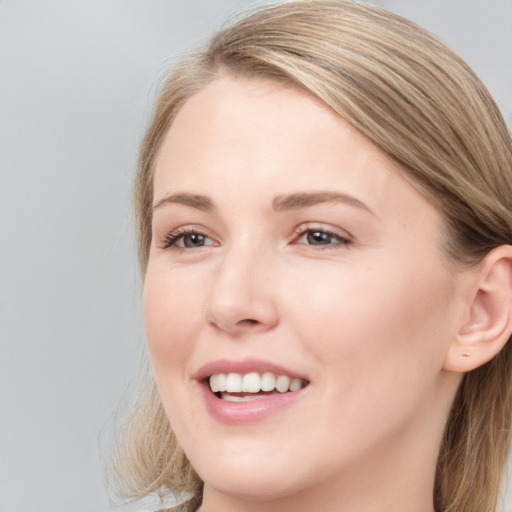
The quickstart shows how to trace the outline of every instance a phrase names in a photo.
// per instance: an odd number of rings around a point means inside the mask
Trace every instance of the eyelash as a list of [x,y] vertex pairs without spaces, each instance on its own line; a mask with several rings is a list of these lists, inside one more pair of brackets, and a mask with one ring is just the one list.
[[[179,241],[187,236],[196,235],[204,237],[205,239],[209,239],[209,236],[197,229],[186,227],[180,227],[169,233],[166,236],[163,240],[161,245],[161,249],[169,249],[182,251],[186,249],[190,249],[194,247],[181,246],[177,244]],[[202,247],[201,245],[196,247]]]
[[[353,242],[350,238],[344,237],[332,230],[321,227],[314,227],[306,226],[297,228],[295,232],[298,238],[294,239],[297,241],[306,235],[315,233],[325,235],[336,241],[334,243],[318,244],[308,244],[304,243],[299,245],[308,245],[316,248],[320,250],[332,249],[341,246],[346,247],[350,246]],[[182,246],[177,244],[187,236],[200,236],[206,239],[210,239],[209,236],[197,229],[186,227],[180,227],[166,235],[161,244],[161,249],[169,249],[183,251],[183,250],[203,247],[205,245],[209,246],[213,244],[204,244],[196,246]]]
[[307,225],[305,226],[301,226],[294,231],[299,236],[298,240],[309,234],[318,233],[322,234],[335,239],[335,243],[319,244],[302,244],[321,250],[335,249],[339,247],[346,247],[350,246],[353,242],[352,238],[345,237],[334,231],[327,228],[317,226],[317,227]]

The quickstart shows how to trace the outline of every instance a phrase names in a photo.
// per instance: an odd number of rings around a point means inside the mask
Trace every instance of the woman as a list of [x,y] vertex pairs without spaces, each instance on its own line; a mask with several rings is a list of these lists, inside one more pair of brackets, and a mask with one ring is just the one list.
[[410,22],[382,10],[345,1],[315,0],[288,3],[259,11],[217,34],[205,49],[182,61],[163,87],[141,149],[135,192],[140,261],[144,279],[144,314],[148,346],[156,384],[151,382],[126,427],[121,472],[128,494],[139,497],[153,491],[193,493],[192,500],[175,510],[254,511],[494,511],[509,444],[511,412],[511,336],[512,142],[503,119],[486,89],[464,62],[439,41]]

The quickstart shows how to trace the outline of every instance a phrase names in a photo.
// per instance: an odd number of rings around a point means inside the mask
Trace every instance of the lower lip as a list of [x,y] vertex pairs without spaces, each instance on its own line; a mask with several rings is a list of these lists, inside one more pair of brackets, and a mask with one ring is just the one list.
[[207,383],[201,383],[202,392],[206,405],[207,410],[213,418],[223,423],[230,424],[242,424],[260,421],[272,415],[277,413],[290,405],[302,396],[307,387],[296,391],[269,395],[249,401],[241,402],[231,402],[220,399],[212,392]]

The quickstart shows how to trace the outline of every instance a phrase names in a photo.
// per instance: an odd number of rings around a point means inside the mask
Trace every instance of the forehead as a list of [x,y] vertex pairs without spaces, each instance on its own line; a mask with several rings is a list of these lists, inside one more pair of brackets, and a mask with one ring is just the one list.
[[169,130],[160,149],[156,164],[157,181],[163,175],[185,178],[181,170],[186,167],[188,176],[192,179],[192,170],[199,165],[206,165],[213,171],[218,157],[222,160],[220,167],[225,168],[240,157],[246,164],[235,163],[240,175],[243,168],[250,168],[262,177],[280,164],[283,173],[287,168],[296,180],[300,177],[296,167],[308,167],[312,173],[328,162],[344,168],[352,161],[353,166],[371,160],[373,164],[396,170],[395,164],[368,139],[313,95],[297,87],[267,79],[238,77],[218,79],[209,84],[189,99],[178,113]]
[[403,178],[398,165],[366,137],[313,95],[296,87],[271,80],[239,77],[218,79],[208,85],[189,99],[178,113],[164,140],[157,159],[154,187],[155,202],[164,195],[179,192],[189,192],[207,195],[240,208],[248,206],[251,198],[270,202],[276,195],[300,192],[304,190],[332,190],[353,195],[373,204],[376,210],[384,212],[393,207],[398,215],[410,215],[423,209],[433,210],[433,206]]

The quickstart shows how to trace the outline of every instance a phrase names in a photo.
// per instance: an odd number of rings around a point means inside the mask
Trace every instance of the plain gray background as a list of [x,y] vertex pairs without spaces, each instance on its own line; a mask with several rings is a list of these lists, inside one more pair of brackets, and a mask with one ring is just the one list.
[[[172,61],[220,26],[226,16],[266,2],[245,0],[0,0],[0,243],[0,512],[102,512],[110,509],[99,446],[108,453],[112,428],[111,416],[122,394],[129,393],[143,348],[138,281],[130,221],[129,193],[136,152],[157,82]],[[512,0],[376,0],[371,2],[401,13],[433,31],[462,54],[477,71],[497,98],[510,124],[512,120]],[[505,508],[512,511],[512,493]]]

